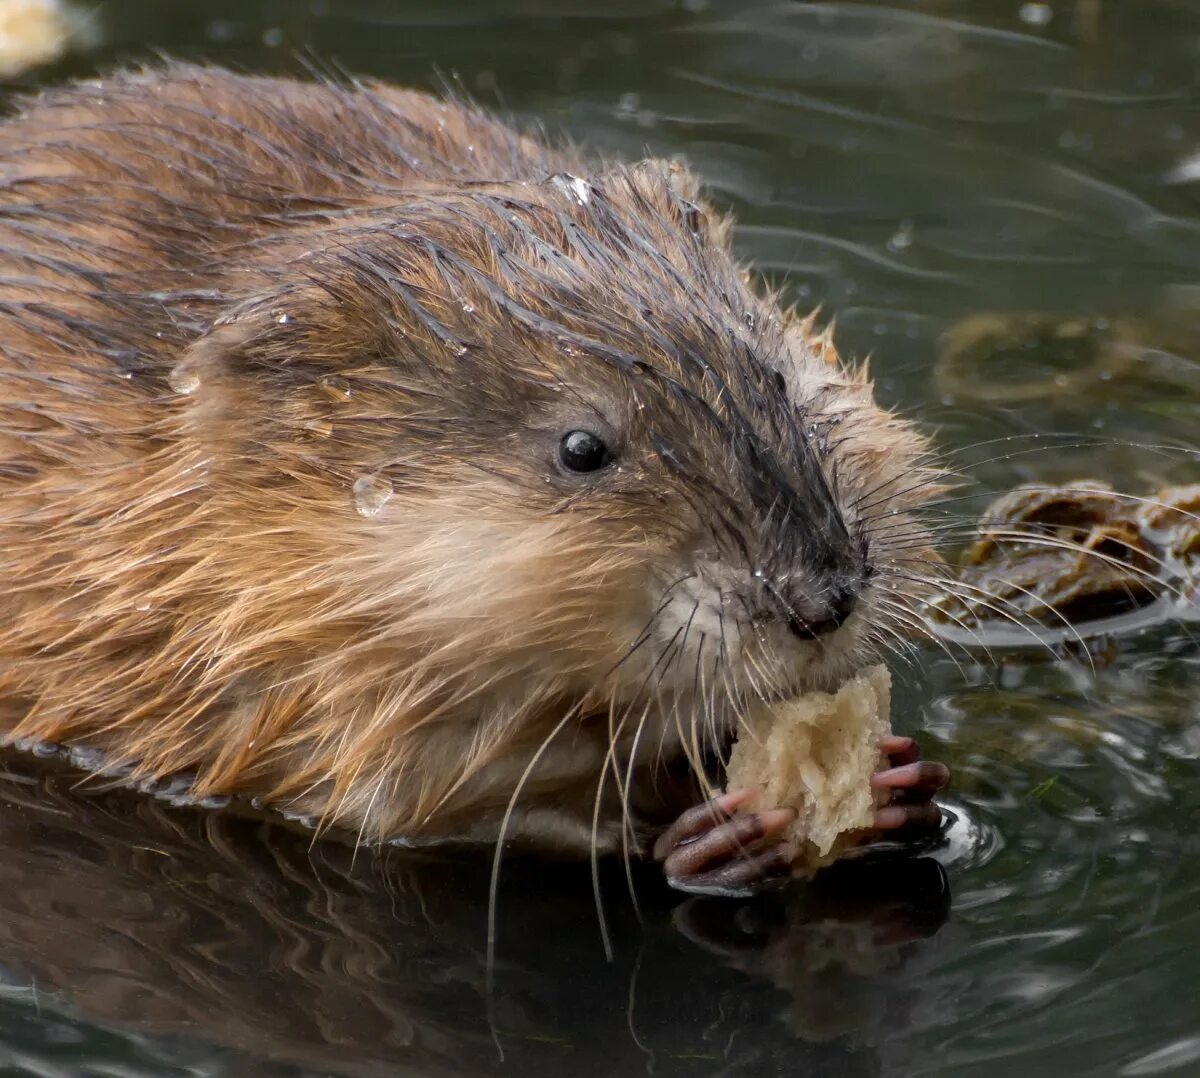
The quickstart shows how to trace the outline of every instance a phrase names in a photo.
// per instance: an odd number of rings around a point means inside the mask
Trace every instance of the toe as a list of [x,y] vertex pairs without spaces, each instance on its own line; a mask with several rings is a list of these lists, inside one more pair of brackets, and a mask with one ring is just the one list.
[[935,792],[943,789],[949,784],[950,776],[948,768],[940,762],[928,761],[916,761],[877,772],[870,778],[871,786],[876,789],[882,789]]
[[786,882],[790,877],[792,863],[797,854],[796,848],[787,842],[773,844],[753,853],[704,872],[682,876],[673,875],[668,868],[667,881],[674,888],[688,893],[732,896],[749,895]]
[[941,818],[941,811],[935,803],[929,801],[919,804],[894,804],[886,806],[876,811],[874,821],[876,829],[883,831],[895,831],[906,828],[933,828],[939,825]]
[[751,787],[728,792],[688,809],[665,831],[655,841],[652,853],[655,860],[664,861],[676,847],[697,837],[730,820],[735,809],[750,801],[760,792],[758,788]]
[[760,813],[749,813],[734,817],[693,838],[681,842],[666,856],[664,868],[669,879],[696,875],[710,871],[725,862],[744,859],[763,840],[779,833],[796,818],[795,809],[776,809]]
[[880,750],[889,760],[893,767],[915,762],[920,759],[921,753],[920,745],[913,738],[893,735],[889,735],[880,741]]

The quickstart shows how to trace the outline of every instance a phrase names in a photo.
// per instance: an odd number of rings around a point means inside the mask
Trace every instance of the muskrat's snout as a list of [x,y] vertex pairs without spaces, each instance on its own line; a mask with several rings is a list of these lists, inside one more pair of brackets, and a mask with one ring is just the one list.
[[782,621],[792,635],[801,640],[810,640],[833,633],[850,618],[860,601],[865,587],[865,579],[863,575],[832,580],[816,586],[807,573],[789,573],[773,578],[762,570],[755,570],[752,575],[764,608],[763,619]]
[[858,593],[848,588],[839,588],[817,599],[791,600],[785,613],[785,621],[792,634],[801,639],[812,639],[836,630],[847,620],[857,604]]

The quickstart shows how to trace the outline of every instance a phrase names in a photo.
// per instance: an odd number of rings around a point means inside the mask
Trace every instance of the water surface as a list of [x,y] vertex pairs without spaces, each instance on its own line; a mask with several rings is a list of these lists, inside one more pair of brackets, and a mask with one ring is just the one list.
[[[687,901],[639,878],[640,921],[619,871],[602,881],[613,956],[606,958],[587,872],[512,862],[502,874],[494,976],[486,967],[486,866],[476,862],[351,852],[266,823],[172,808],[131,794],[76,791],[70,778],[12,758],[0,775],[0,1073],[43,1075],[866,1075],[1009,1076],[1200,1074],[1200,1014],[1193,985],[1200,934],[1200,717],[1194,697],[1200,653],[1185,626],[1126,640],[1104,661],[1045,662],[1029,654],[994,664],[925,647],[903,674],[897,721],[955,768],[950,843],[936,857],[848,870],[815,887],[757,903]],[[846,353],[872,356],[881,397],[923,418],[969,482],[965,516],[1012,482],[1098,476],[1137,493],[1198,476],[1192,454],[1200,408],[1200,118],[1200,5],[1183,0],[913,1],[905,4],[547,0],[216,2],[109,0],[97,14],[103,45],[65,61],[53,74],[83,74],[162,51],[260,70],[299,71],[305,49],[349,69],[428,87],[454,77],[479,98],[621,156],[684,153],[740,218],[739,248],[803,306],[822,304]],[[1055,336],[1072,319],[1087,326],[1084,343]]]

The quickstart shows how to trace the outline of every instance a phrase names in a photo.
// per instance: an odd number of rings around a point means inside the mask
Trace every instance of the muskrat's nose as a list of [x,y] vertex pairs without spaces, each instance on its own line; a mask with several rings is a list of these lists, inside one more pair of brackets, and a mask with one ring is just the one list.
[[833,632],[845,622],[853,611],[858,599],[857,592],[851,588],[838,586],[832,588],[818,599],[804,598],[788,603],[785,612],[786,624],[794,636],[807,640]]

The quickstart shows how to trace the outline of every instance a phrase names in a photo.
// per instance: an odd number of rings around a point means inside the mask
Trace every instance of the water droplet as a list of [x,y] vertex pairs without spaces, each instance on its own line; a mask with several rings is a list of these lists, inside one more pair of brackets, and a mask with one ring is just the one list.
[[617,108],[618,115],[629,117],[634,116],[639,109],[640,99],[637,93],[630,92],[621,95]]
[[460,300],[461,307],[464,313],[471,314],[475,313],[475,306],[466,300]]
[[1019,18],[1028,25],[1037,26],[1045,26],[1053,19],[1053,10],[1049,4],[1038,2],[1023,3],[1019,11]]
[[168,383],[173,391],[182,395],[189,395],[195,392],[200,386],[200,378],[194,370],[182,365],[173,369],[168,376]]
[[385,477],[377,475],[360,475],[353,484],[353,496],[356,512],[365,517],[370,517],[379,513],[393,495],[392,482]]
[[276,317],[276,321],[278,324],[285,325],[291,322],[291,318],[290,314],[283,312]]
[[229,20],[220,19],[212,21],[205,30],[210,41],[225,42],[232,40],[236,35],[239,29],[237,24]]
[[352,399],[353,392],[351,387],[345,379],[334,376],[325,376],[320,379],[318,384],[322,392],[331,399],[344,402]]
[[326,420],[311,420],[303,423],[303,429],[307,431],[315,436],[323,438],[328,437],[333,433],[333,424]]
[[908,249],[913,241],[913,225],[911,221],[906,220],[901,222],[895,234],[889,239],[887,246],[890,251],[897,252]]
[[72,765],[82,770],[100,770],[105,765],[105,758],[102,751],[91,747],[79,746],[71,746],[67,751],[69,760]]

